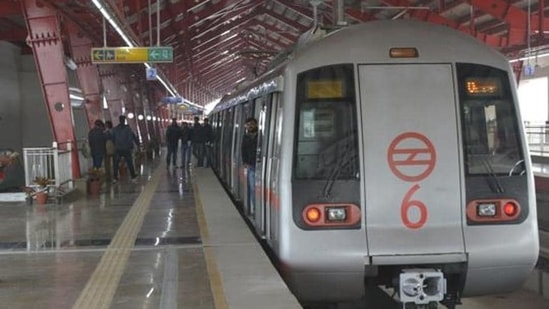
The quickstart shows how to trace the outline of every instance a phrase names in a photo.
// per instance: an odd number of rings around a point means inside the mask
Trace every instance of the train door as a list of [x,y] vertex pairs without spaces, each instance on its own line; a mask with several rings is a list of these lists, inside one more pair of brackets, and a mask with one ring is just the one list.
[[221,111],[219,114],[219,138],[218,145],[219,143],[218,150],[218,161],[219,178],[224,179],[225,172],[223,163],[224,161],[225,151],[223,148],[224,138],[224,131],[225,123],[226,111]]
[[231,170],[232,148],[231,137],[232,137],[234,122],[234,107],[225,110],[225,117],[223,127],[223,133],[222,150],[224,154],[223,156],[223,160],[221,163],[223,166],[223,178],[225,183],[231,187],[232,187],[231,178]]
[[232,153],[231,166],[231,189],[234,196],[238,199],[240,199],[239,192],[240,194],[239,185],[239,172],[241,164],[241,157],[240,136],[242,135],[241,131],[242,113],[242,105],[235,106],[235,111],[233,129],[232,136],[231,140],[233,141],[231,155]]
[[275,212],[279,209],[279,198],[280,194],[278,184],[279,179],[281,135],[282,123],[282,108],[279,94],[275,93],[272,96],[272,111],[269,142],[267,173],[267,184],[266,215],[267,220],[266,223],[266,238],[269,240],[277,240],[273,239],[278,233],[278,217]]
[[254,219],[256,228],[259,234],[263,236],[265,235],[265,221],[266,216],[265,201],[267,185],[266,180],[267,157],[269,146],[270,118],[271,110],[270,103],[271,98],[269,95],[266,100],[262,100],[262,103],[257,105],[259,110],[258,121],[258,134],[257,145],[258,143],[255,172],[255,205]]
[[218,159],[219,153],[220,131],[219,118],[219,114],[215,114],[210,118],[210,122],[213,128],[214,136],[214,141],[212,147],[211,160],[211,164],[214,169],[218,171],[219,171]]
[[458,127],[452,66],[448,64],[403,64],[399,65],[359,65],[359,82],[363,136],[366,229],[369,251],[373,261],[392,261],[402,255],[423,255],[458,254],[461,258],[465,249],[462,228],[463,205],[460,176],[461,172],[458,142]]
[[[248,204],[248,199],[247,177],[246,170],[242,163],[242,152],[241,154],[239,164],[239,170],[238,174],[239,184],[239,194],[241,198],[242,204],[246,213],[249,214],[251,210]],[[245,124],[246,119],[253,117],[253,113],[254,111],[252,103],[249,101],[242,105],[242,116],[238,125],[242,128],[238,137],[238,144],[240,151],[244,134],[246,133]]]

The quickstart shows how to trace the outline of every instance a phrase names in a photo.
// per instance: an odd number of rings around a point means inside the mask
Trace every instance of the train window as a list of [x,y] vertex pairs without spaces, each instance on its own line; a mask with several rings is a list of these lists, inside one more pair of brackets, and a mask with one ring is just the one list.
[[302,111],[301,119],[303,119],[303,128],[302,133],[304,139],[313,139],[322,137],[323,138],[328,138],[332,137],[335,133],[335,115],[333,109],[316,109],[312,108],[310,109]]
[[355,179],[358,174],[358,159],[356,111],[354,88],[353,69],[352,65],[345,64],[319,68],[302,73],[298,75],[296,101],[297,114],[296,125],[296,144],[294,156],[294,178],[299,179]]
[[521,148],[517,117],[508,75],[505,71],[483,65],[462,63],[457,65],[457,69],[461,109],[462,129],[467,175],[511,175],[522,171],[514,166],[523,161],[523,152]]

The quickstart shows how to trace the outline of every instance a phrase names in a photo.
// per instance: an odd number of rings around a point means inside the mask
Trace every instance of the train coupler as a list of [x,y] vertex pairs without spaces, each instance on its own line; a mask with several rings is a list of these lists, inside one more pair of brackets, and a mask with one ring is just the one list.
[[407,308],[406,304],[415,304],[417,308],[429,308],[429,305],[443,300],[446,293],[446,280],[442,272],[434,269],[403,269],[399,279],[399,294],[400,302]]

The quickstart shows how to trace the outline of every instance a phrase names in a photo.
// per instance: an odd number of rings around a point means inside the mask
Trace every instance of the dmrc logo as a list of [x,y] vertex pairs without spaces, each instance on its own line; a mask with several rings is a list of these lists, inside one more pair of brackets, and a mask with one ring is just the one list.
[[[431,141],[425,136],[416,132],[405,132],[394,138],[388,148],[387,155],[387,159],[390,169],[396,177],[407,182],[418,182],[423,180],[429,176],[435,168],[436,162],[436,151]],[[419,229],[425,224],[428,218],[428,210],[426,205],[421,201],[412,199],[413,194],[420,189],[420,185],[415,183],[406,193],[401,203],[401,219],[405,226],[411,229]],[[410,220],[410,215],[409,213],[412,208],[416,208],[419,212],[419,218],[415,221]]]

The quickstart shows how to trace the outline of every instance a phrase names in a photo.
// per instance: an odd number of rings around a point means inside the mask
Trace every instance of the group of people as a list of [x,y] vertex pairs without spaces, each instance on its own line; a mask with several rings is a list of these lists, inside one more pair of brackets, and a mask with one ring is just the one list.
[[[126,123],[126,117],[122,114],[119,118],[119,123],[114,129],[111,121],[96,120],[93,128],[89,131],[88,140],[94,168],[100,169],[104,161],[108,176],[112,169],[112,183],[118,182],[118,176],[120,160],[124,158],[132,179],[135,180],[137,176],[135,170],[132,156],[134,145],[139,145],[138,138]],[[195,116],[193,126],[185,122],[179,125],[175,117],[166,130],[166,140],[167,148],[166,165],[168,169],[172,165],[177,168],[177,158],[179,142],[181,141],[181,168],[190,166],[192,153],[197,157],[197,167],[208,167],[210,163],[210,149],[214,136],[212,127],[206,117],[200,125],[199,118]],[[248,189],[254,188],[256,154],[257,148],[257,119],[248,117],[245,124],[246,130],[241,146],[242,162],[247,171]],[[248,200],[253,206],[253,190],[248,190]]]
[[126,124],[126,117],[123,115],[119,115],[119,123],[114,129],[111,121],[106,121],[96,120],[93,127],[88,134],[88,141],[92,158],[92,165],[94,169],[100,169],[104,160],[107,177],[109,177],[112,169],[112,183],[118,183],[118,176],[120,160],[124,158],[126,164],[130,174],[132,181],[136,181],[137,175],[133,163],[132,153],[134,149],[134,145],[139,145],[139,141],[130,126]]
[[194,122],[192,126],[183,121],[180,127],[176,118],[173,118],[171,123],[166,130],[166,142],[167,146],[166,167],[170,169],[170,164],[177,168],[177,158],[179,141],[181,141],[181,168],[190,166],[191,160],[192,153],[197,157],[197,167],[208,167],[210,163],[210,149],[214,136],[212,127],[206,117],[201,125],[198,117],[194,117]]

